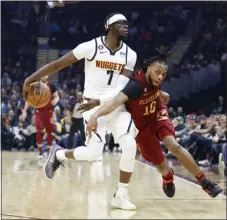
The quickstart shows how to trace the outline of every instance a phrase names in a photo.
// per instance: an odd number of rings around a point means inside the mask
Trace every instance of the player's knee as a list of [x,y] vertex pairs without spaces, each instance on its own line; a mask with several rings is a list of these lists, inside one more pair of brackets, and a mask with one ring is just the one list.
[[125,134],[123,135],[119,138],[118,142],[120,145],[122,149],[122,156],[131,158],[135,158],[137,148],[135,140],[133,136],[129,134]]
[[129,134],[124,134],[119,138],[118,142],[120,145],[122,149],[122,153],[120,161],[119,168],[121,171],[128,172],[133,172],[134,167],[135,163],[136,150],[137,150],[135,139]]

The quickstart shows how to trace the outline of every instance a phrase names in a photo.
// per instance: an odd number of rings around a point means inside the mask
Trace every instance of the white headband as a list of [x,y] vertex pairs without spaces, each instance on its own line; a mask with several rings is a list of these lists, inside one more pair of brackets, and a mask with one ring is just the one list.
[[124,15],[120,14],[115,14],[117,15],[114,15],[107,20],[105,26],[106,29],[108,29],[109,25],[110,25],[120,20],[126,20],[127,21],[126,17]]

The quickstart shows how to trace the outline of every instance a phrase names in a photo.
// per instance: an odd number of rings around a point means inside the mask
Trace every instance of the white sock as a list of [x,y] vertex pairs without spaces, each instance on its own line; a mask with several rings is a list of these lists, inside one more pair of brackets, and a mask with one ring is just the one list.
[[128,194],[128,188],[129,184],[119,182],[118,185],[117,193],[124,194]]
[[65,152],[68,150],[65,149],[63,150],[59,150],[56,152],[56,156],[59,161],[66,161],[67,159],[65,155]]

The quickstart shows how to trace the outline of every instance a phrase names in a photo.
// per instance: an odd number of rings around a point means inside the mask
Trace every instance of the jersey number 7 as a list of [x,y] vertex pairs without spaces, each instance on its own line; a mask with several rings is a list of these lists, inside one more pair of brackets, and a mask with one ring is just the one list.
[[113,76],[114,71],[110,70],[107,70],[107,75],[111,75],[109,77],[108,83],[106,84],[111,85],[111,83]]

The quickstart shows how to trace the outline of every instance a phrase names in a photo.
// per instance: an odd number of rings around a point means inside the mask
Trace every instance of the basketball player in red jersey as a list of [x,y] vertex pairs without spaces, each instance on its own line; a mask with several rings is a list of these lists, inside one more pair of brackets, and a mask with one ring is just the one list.
[[[42,158],[42,140],[43,142],[42,134],[42,130],[44,127],[47,133],[47,144],[49,149],[51,148],[53,139],[52,134],[55,128],[54,126],[53,113],[52,107],[56,105],[57,104],[59,100],[59,96],[57,91],[55,85],[49,82],[48,80],[48,76],[46,76],[41,78],[41,81],[49,86],[52,96],[52,97],[47,105],[41,108],[35,110],[35,123],[37,132],[36,133],[36,137],[37,145],[39,152],[39,158]],[[24,119],[25,119],[27,115],[27,111],[29,107],[29,105],[26,101],[22,114]]]
[[[146,72],[140,72],[134,75],[134,79],[130,80],[126,87],[118,94],[118,96],[111,101],[106,103],[95,112],[88,122],[87,129],[88,134],[91,135],[92,131],[97,128],[97,119],[102,116],[106,115],[113,111],[118,106],[125,103],[128,110],[131,114],[133,120],[139,132],[136,138],[136,141],[141,152],[144,158],[155,166],[163,178],[163,192],[169,197],[173,197],[175,193],[175,186],[173,180],[173,172],[164,156],[160,144],[161,140],[165,145],[178,159],[181,163],[190,173],[194,175],[204,190],[212,197],[216,197],[222,190],[221,188],[207,179],[207,178],[197,165],[189,152],[177,143],[173,126],[169,118],[166,108],[161,101],[160,87],[167,74],[168,68],[167,60],[167,55],[162,47],[162,51],[159,49],[160,55],[149,60],[147,70]],[[86,104],[85,104],[78,110],[86,110]]]

